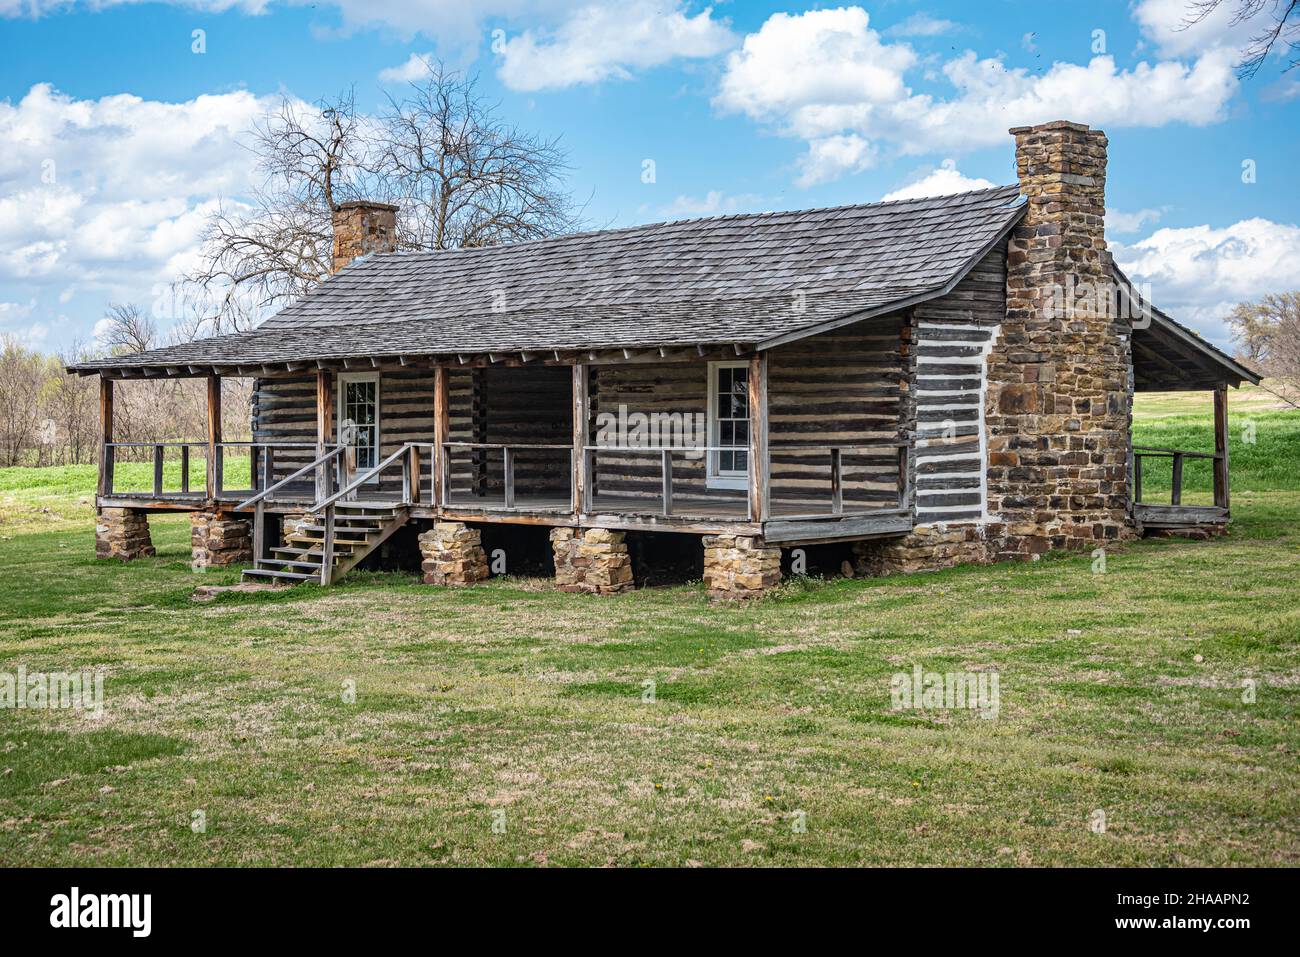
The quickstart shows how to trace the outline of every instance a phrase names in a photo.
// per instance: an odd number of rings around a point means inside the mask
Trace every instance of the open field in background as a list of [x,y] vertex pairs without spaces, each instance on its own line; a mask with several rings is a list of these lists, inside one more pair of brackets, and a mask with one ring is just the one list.
[[[1233,393],[1233,534],[1212,542],[1145,541],[1111,551],[1101,575],[1088,555],[877,580],[788,581],[776,596],[746,607],[709,605],[698,585],[646,590],[611,598],[562,595],[541,581],[506,579],[459,592],[425,587],[406,574],[352,574],[328,592],[313,587],[190,603],[196,583],[237,581],[237,572],[191,573],[185,517],[152,520],[158,558],[121,565],[93,560],[92,470],[0,471],[0,672],[104,668],[107,712],[98,722],[69,712],[0,711],[0,864],[1112,864],[1300,864],[1300,486],[1300,413],[1242,406]],[[892,712],[889,677],[917,663],[932,671],[997,669],[1001,712],[995,721],[970,712]],[[1157,398],[1136,417],[1139,444],[1212,449],[1207,414]],[[1256,419],[1256,445],[1238,450],[1242,412]],[[1106,833],[1088,829],[1094,811],[1106,812]],[[1242,701],[1245,679],[1258,683],[1255,703]],[[193,811],[206,813],[206,833],[191,830]],[[643,682],[654,681],[657,702],[642,702]],[[343,702],[344,682],[355,682],[356,703]],[[504,811],[505,833],[492,832],[496,811]],[[791,827],[802,810],[807,833]]]
[[[1268,390],[1246,385],[1238,390],[1229,390],[1230,462],[1233,493],[1257,490],[1300,490],[1300,409],[1294,408]],[[1138,395],[1134,416],[1134,445],[1204,452],[1214,452],[1212,399],[1209,392],[1185,393],[1150,393]],[[1211,460],[1186,459],[1184,463],[1184,504],[1211,504],[1213,484]],[[1166,503],[1171,486],[1172,462],[1169,458],[1146,457],[1143,466],[1144,501]],[[1300,402],[1300,392],[1286,389],[1285,394]],[[1272,390],[1282,388],[1266,382]]]

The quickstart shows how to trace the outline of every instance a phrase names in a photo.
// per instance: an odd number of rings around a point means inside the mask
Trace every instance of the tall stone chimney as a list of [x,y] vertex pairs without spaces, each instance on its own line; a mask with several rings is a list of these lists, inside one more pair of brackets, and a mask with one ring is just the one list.
[[1128,523],[1128,454],[1131,419],[1129,324],[1115,315],[1112,279],[1104,235],[1105,180],[1108,142],[1104,132],[1059,120],[1039,126],[1013,128],[1019,184],[1028,204],[1026,215],[1011,235],[1008,248],[1006,315],[998,345],[989,358],[989,389],[987,400],[989,510],[1005,525],[1001,557],[1028,557],[1051,549],[1092,548],[1132,534]]
[[390,252],[396,249],[397,240],[396,217],[399,207],[383,203],[361,200],[340,203],[334,208],[332,220],[333,242],[332,271],[337,272],[357,257],[376,252]]

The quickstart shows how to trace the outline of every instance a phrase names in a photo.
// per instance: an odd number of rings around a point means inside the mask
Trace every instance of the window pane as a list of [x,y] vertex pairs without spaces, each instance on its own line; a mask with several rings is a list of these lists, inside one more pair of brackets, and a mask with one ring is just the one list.
[[733,456],[733,466],[734,470],[742,472],[746,471],[747,465],[747,452],[742,451],[731,453]]
[[719,462],[719,471],[726,472],[732,471],[734,467],[733,462],[734,453],[728,452],[721,452],[718,454]]
[[748,444],[749,438],[748,420],[740,420],[735,423],[734,430],[734,442],[738,445],[744,445]]
[[734,423],[728,420],[724,420],[719,423],[719,429],[718,444],[723,446],[734,444]]

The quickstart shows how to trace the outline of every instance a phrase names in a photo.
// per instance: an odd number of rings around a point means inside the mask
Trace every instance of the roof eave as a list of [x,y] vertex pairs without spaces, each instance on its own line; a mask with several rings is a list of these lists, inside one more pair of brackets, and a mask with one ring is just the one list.
[[907,297],[867,310],[856,311],[815,325],[760,341],[754,346],[758,350],[765,350],[876,317],[899,311],[949,294],[970,272],[977,264],[1005,239],[1026,213],[1028,205],[1021,203],[993,238],[971,256],[945,285]]

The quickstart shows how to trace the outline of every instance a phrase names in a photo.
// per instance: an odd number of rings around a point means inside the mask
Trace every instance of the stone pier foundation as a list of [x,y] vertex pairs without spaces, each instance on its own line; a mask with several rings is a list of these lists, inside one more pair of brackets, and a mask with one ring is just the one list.
[[252,560],[251,521],[234,517],[231,513],[218,511],[197,511],[190,513],[191,527],[192,567],[196,570],[212,567],[251,564]]
[[624,532],[598,528],[583,530],[568,528],[553,528],[550,533],[556,571],[556,582],[563,591],[609,594],[630,590],[634,587],[631,562]]
[[156,554],[152,544],[147,516],[145,512],[124,508],[104,508],[99,511],[96,527],[96,557],[103,559],[110,558],[126,561]]
[[482,547],[480,531],[458,522],[436,522],[432,529],[418,536],[425,584],[460,586],[473,584],[488,578],[489,570],[486,553]]
[[968,524],[946,526],[941,524],[916,527],[911,534],[898,538],[858,541],[852,544],[854,575],[869,577],[893,574],[932,571],[949,568],[962,564],[986,564],[996,560],[1002,535],[1000,526]]
[[781,578],[779,548],[766,546],[760,537],[739,535],[704,536],[704,580],[711,597],[729,599],[759,597],[778,584]]

